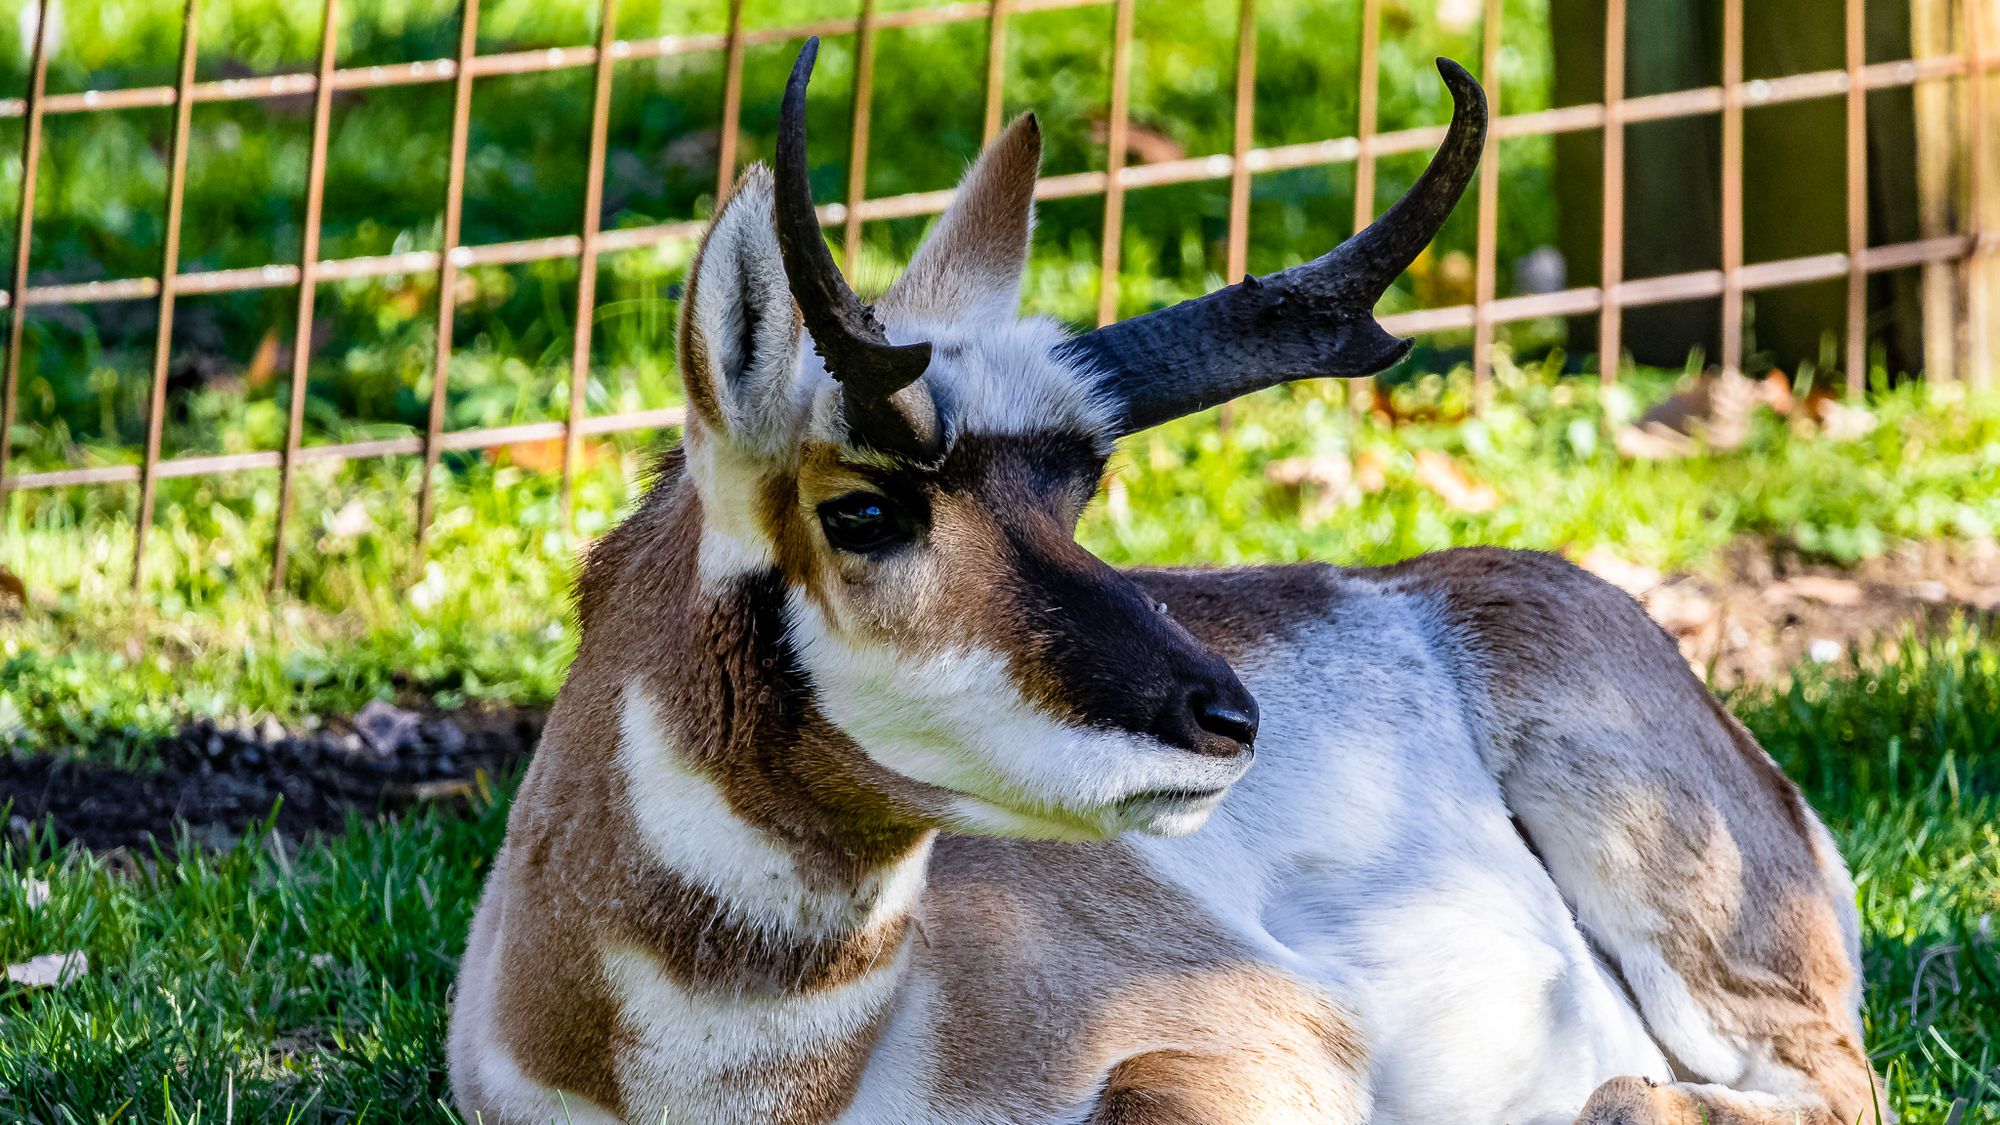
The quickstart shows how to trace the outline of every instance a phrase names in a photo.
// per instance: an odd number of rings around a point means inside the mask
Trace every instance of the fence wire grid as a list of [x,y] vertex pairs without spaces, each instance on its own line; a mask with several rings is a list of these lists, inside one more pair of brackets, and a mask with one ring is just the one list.
[[[480,0],[461,0],[454,57],[351,69],[337,66],[340,0],[324,0],[317,64],[313,71],[196,82],[199,0],[185,0],[175,84],[46,95],[50,0],[37,0],[27,88],[19,98],[0,98],[0,119],[24,118],[21,187],[10,287],[0,297],[9,314],[0,409],[0,506],[17,491],[137,482],[140,496],[132,583],[141,584],[159,480],[276,469],[280,482],[271,582],[283,583],[295,476],[302,463],[394,456],[420,457],[418,548],[434,517],[432,481],[443,453],[560,440],[562,503],[567,514],[584,437],[679,426],[678,407],[593,415],[584,412],[599,258],[698,235],[705,219],[600,230],[613,73],[618,62],[709,52],[723,55],[724,94],[716,177],[718,203],[737,176],[745,48],[851,33],[857,54],[845,199],[820,206],[821,223],[842,228],[847,269],[854,269],[864,223],[941,214],[950,191],[866,197],[877,38],[883,30],[983,21],[989,37],[984,82],[984,138],[1001,129],[1009,18],[1056,9],[1109,8],[1110,90],[1105,168],[1043,178],[1037,199],[1102,196],[1104,203],[1097,311],[1100,323],[1115,316],[1124,201],[1128,189],[1228,180],[1227,276],[1241,276],[1248,257],[1251,177],[1259,173],[1354,164],[1356,229],[1374,218],[1378,159],[1430,150],[1443,140],[1444,126],[1377,130],[1382,0],[1361,0],[1359,119],[1355,134],[1267,148],[1253,145],[1257,0],[1239,0],[1231,151],[1129,166],[1129,94],[1135,0],[975,0],[887,13],[862,0],[854,17],[778,27],[745,27],[744,0],[730,0],[725,33],[619,39],[618,0],[600,0],[595,44],[481,55],[476,49]],[[2000,246],[2000,231],[1982,229],[1981,207],[1993,142],[1987,82],[2000,57],[1986,54],[1977,0],[1960,0],[1957,52],[1869,64],[1865,36],[1868,0],[1844,0],[1845,67],[1745,82],[1743,0],[1723,0],[1720,84],[1627,98],[1627,0],[1605,0],[1604,90],[1598,102],[1508,115],[1499,62],[1503,33],[1502,0],[1483,0],[1480,73],[1494,115],[1477,188],[1474,301],[1383,316],[1384,327],[1403,336],[1472,330],[1474,381],[1488,382],[1496,327],[1535,319],[1598,314],[1601,379],[1618,378],[1623,309],[1720,297],[1723,371],[1741,372],[1747,292],[1844,278],[1847,297],[1844,350],[1848,391],[1859,394],[1867,367],[1867,281],[1872,274],[1920,266],[1972,263]],[[162,260],[157,275],[39,286],[27,284],[45,118],[146,107],[172,108]],[[151,300],[158,308],[141,463],[11,473],[9,461],[25,321],[32,307]],[[454,100],[440,248],[324,261],[318,257],[332,99],[336,92],[450,83]],[[314,99],[299,259],[246,268],[181,272],[179,258],[192,108],[197,104],[310,96]],[[426,429],[421,435],[314,445],[301,443],[317,286],[325,282],[434,273],[437,277],[436,340]],[[576,234],[472,245],[460,242],[473,85],[479,78],[588,68],[594,72],[584,202]],[[162,458],[161,441],[177,296],[293,287],[298,291],[285,440],[278,450]],[[580,266],[565,419],[458,431],[444,429],[456,275],[466,267],[572,259]],[[1603,132],[1600,284],[1503,298],[1496,295],[1501,141],[1593,130]],[[1831,97],[1846,101],[1846,250],[1749,264],[1744,261],[1744,110]],[[1867,94],[1960,78],[1969,198],[1958,233],[1871,247],[1868,239]],[[1633,124],[1707,116],[1721,116],[1721,268],[1634,279],[1624,277],[1625,130]],[[1963,368],[1974,381],[1992,377],[1977,361]],[[1964,341],[1967,355],[1985,355],[1983,340]],[[1965,335],[1988,330],[1974,315]]]

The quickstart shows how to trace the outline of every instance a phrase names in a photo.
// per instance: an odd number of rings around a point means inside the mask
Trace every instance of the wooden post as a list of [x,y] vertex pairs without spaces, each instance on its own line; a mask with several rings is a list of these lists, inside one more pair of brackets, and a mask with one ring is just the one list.
[[[1628,279],[1720,267],[1720,120],[1712,116],[1649,123],[1624,129],[1624,276]],[[1624,95],[1630,97],[1715,84],[1720,75],[1718,0],[1648,0],[1629,4]],[[1570,285],[1597,284],[1602,261],[1603,149],[1600,131],[1583,129],[1555,137],[1558,246],[1565,257]],[[1623,350],[1638,364],[1678,367],[1695,348],[1714,360],[1720,348],[1719,301],[1712,298],[1624,310],[1620,325]],[[1550,0],[1551,35],[1555,46],[1554,105],[1599,103],[1605,92],[1605,5],[1603,0]],[[1597,317],[1578,317],[1571,321],[1571,349],[1577,354],[1596,353],[1601,342]]]
[[1967,83],[1967,128],[1961,133],[1967,138],[1971,197],[1967,211],[1967,230],[1975,236],[1974,250],[1967,264],[1966,378],[1975,387],[1990,388],[2000,384],[2000,140],[1993,135],[2000,122],[2000,79],[1992,60],[2000,51],[2000,4],[1962,0],[1965,30],[1964,51],[1974,59],[1973,80]]
[[[1745,264],[1844,250],[1858,235],[1872,245],[1913,241],[1919,236],[1915,121],[1924,116],[1901,90],[1875,91],[1862,103],[1865,142],[1853,167],[1842,139],[1850,106],[1840,97],[1820,97],[1767,108],[1756,100],[1759,78],[1846,68],[1849,43],[1839,3],[1821,2],[1832,19],[1807,18],[1799,3],[1751,0],[1743,4],[1743,77],[1750,94],[1741,122],[1745,156],[1741,172],[1741,250]],[[1722,126],[1727,114],[1632,124],[1625,127],[1624,280],[1724,267]],[[1630,4],[1625,98],[1715,86],[1722,80],[1724,0],[1648,0]],[[1759,288],[1745,295],[1745,344],[1752,357],[1788,372],[1823,355],[1823,342],[1839,340],[1850,323],[1850,293],[1840,283]],[[1558,238],[1572,286],[1596,283],[1602,259],[1602,134],[1579,129],[1555,137]],[[1619,338],[1637,363],[1677,367],[1697,348],[1713,363],[1724,362],[1718,301],[1709,298],[1625,310]],[[1604,0],[1550,0],[1551,33],[1555,47],[1554,105],[1599,103],[1605,90]],[[1890,371],[1918,370],[1929,350],[1921,339],[1916,270],[1874,274],[1859,285],[1871,343],[1886,346]],[[1865,6],[1865,59],[1901,58],[1910,50],[1912,7],[1931,5],[1953,20],[1967,3],[2000,20],[1996,0],[1877,0]],[[1571,348],[1581,355],[1601,349],[1597,318],[1572,320]],[[1864,211],[1850,212],[1844,186],[1855,170],[1865,171]],[[1956,209],[1939,219],[1943,233],[1958,233]],[[1824,191],[1800,192],[1801,182],[1827,186]]]
[[[1952,234],[1958,179],[1956,169],[1957,134],[1962,133],[1960,99],[1949,83],[1933,82],[1918,85],[1913,92],[1916,144],[1917,207],[1920,236],[1929,240]],[[1959,378],[1960,297],[1958,271],[1952,262],[1927,262],[1921,269],[1921,297],[1926,374],[1932,380],[1947,381]],[[1921,60],[1949,56],[1957,41],[1951,0],[1911,0],[1911,56]]]

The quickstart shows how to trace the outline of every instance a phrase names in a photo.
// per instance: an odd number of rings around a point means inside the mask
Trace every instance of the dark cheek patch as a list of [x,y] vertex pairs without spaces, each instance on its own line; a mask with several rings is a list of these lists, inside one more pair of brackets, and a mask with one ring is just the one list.
[[1127,618],[1116,600],[1139,595],[1106,580],[1116,575],[1075,543],[1070,532],[1082,502],[1087,500],[1102,465],[1086,438],[1060,433],[1021,435],[965,435],[940,470],[935,490],[937,568],[946,586],[935,599],[934,624],[940,635],[973,643],[1006,656],[1010,677],[1021,694],[1044,711],[1070,721],[1088,721],[1098,710],[1100,679],[1117,679],[1117,670],[1077,667],[1078,658],[1093,663],[1099,654],[1065,641],[1081,621]]
[[1065,618],[1098,611],[1086,597],[1058,605],[1035,585],[1038,565],[1031,556],[1042,547],[1022,542],[1019,532],[1004,525],[986,504],[963,494],[943,494],[936,500],[933,540],[940,586],[923,596],[924,619],[909,621],[907,643],[916,651],[940,645],[975,647],[1004,655],[1009,678],[1024,698],[1054,716],[1073,722],[1083,719],[1063,681],[1070,672],[1050,650]]

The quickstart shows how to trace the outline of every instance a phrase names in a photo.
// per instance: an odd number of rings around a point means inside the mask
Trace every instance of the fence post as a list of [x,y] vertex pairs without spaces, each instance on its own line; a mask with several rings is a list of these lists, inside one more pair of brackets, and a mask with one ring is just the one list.
[[272,591],[283,589],[287,565],[286,536],[292,504],[294,477],[302,435],[304,401],[307,393],[315,306],[331,101],[337,46],[338,0],[324,0],[321,49],[317,68],[309,166],[301,244],[294,341],[285,439],[280,464],[280,486],[273,541],[273,565],[269,580]]
[[182,44],[174,100],[175,112],[169,160],[167,199],[157,311],[158,319],[146,418],[147,427],[141,468],[139,509],[135,529],[132,582],[135,595],[141,588],[147,536],[154,517],[157,467],[160,458],[177,282],[179,248],[185,193],[187,154],[191,131],[192,91],[196,67],[198,36],[198,0],[185,0]]
[[1107,145],[1107,172],[1104,219],[1102,233],[1097,321],[1100,326],[1116,320],[1121,263],[1124,210],[1124,188],[1122,171],[1126,162],[1129,131],[1129,74],[1135,0],[1115,0],[1110,98]]
[[992,0],[988,21],[987,56],[984,91],[983,143],[989,143],[997,137],[1002,126],[1007,34],[1010,0]]
[[[1358,233],[1374,220],[1375,214],[1376,168],[1375,138],[1378,124],[1379,85],[1379,49],[1382,0],[1362,0],[1356,136],[1357,146],[1354,187],[1354,213],[1353,230]],[[1372,407],[1376,380],[1373,375],[1347,381],[1344,390],[1350,412],[1357,417],[1365,416]]]
[[565,529],[573,529],[574,485],[579,459],[581,435],[578,428],[584,413],[593,330],[604,175],[608,137],[608,116],[615,70],[614,50],[617,15],[617,0],[602,0],[593,93],[584,205],[581,221],[577,300],[567,410],[564,424],[559,521]]
[[[1500,160],[1499,128],[1488,129],[1479,171],[1476,218],[1474,322],[1473,339],[1474,411],[1481,409],[1490,390],[1494,328],[1490,311],[1497,294],[1497,254]],[[1497,119],[1502,115],[1503,93],[1500,67],[1503,5],[1500,0],[1485,0],[1482,31],[1481,79],[1485,86],[1492,118]]]
[[434,510],[433,483],[440,458],[450,358],[453,350],[458,260],[473,79],[473,61],[476,56],[480,0],[461,0],[461,26],[455,65],[453,118],[437,279],[437,333],[433,351],[433,377],[423,449],[423,465],[420,473],[416,555],[419,567],[425,551]]
[[1725,376],[1741,374],[1744,357],[1744,293],[1741,276],[1743,263],[1744,53],[1744,0],[1724,0],[1722,38],[1722,88],[1723,92],[1721,173],[1721,256],[1723,279],[1720,369]]
[[[1599,359],[1601,389],[1609,389],[1622,374],[1622,307],[1616,294],[1624,272],[1625,124],[1622,117],[1626,83],[1627,0],[1607,0],[1604,61],[1605,120],[1602,143],[1603,173],[1601,204]],[[1600,407],[1609,410],[1609,396],[1600,398]]]
[[1234,97],[1234,112],[1225,283],[1239,281],[1247,271],[1249,212],[1251,181],[1248,154],[1254,146],[1254,102],[1256,66],[1256,0],[1240,0]]
[[742,31],[743,0],[730,0],[726,36],[723,114],[719,129],[717,186],[715,196],[715,210],[718,214],[734,186],[736,159],[739,142],[744,54],[745,46]]
[[8,469],[24,333],[31,246],[42,135],[43,105],[47,64],[47,28],[52,0],[39,0],[24,111],[23,161],[14,268],[11,280],[8,333],[4,363],[4,386],[0,386],[0,529],[4,529],[9,493]]
[[1868,222],[1867,97],[1861,76],[1866,62],[1866,23],[1865,0],[1845,0],[1846,133],[1847,271],[1845,378],[1847,395],[1858,398],[1864,392],[1868,368],[1867,327],[1867,274]]
[[863,225],[860,204],[865,201],[877,36],[874,0],[861,0],[856,27],[856,55],[843,241],[843,265],[847,277],[855,278],[860,258]]

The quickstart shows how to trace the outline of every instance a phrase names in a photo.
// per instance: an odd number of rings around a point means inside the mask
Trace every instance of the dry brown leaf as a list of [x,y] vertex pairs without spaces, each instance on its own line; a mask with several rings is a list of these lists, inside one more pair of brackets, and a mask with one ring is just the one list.
[[1301,517],[1310,524],[1330,518],[1351,496],[1352,468],[1346,457],[1335,454],[1323,454],[1317,456],[1282,459],[1265,465],[1266,480],[1280,487],[1309,493],[1309,498],[1302,504]]
[[1287,458],[1268,463],[1265,468],[1266,479],[1272,484],[1294,488],[1309,484],[1336,488],[1344,486],[1350,479],[1350,465],[1346,458],[1338,455],[1326,454],[1316,456]]
[[[1636,422],[1637,429],[1671,442],[1671,435],[1699,436],[1713,449],[1737,449],[1747,440],[1751,416],[1758,404],[1769,405],[1781,412],[1791,407],[1790,387],[1784,387],[1782,400],[1773,383],[1727,373],[1701,375],[1689,386],[1647,409]],[[1661,459],[1643,452],[1629,452],[1626,456]],[[1661,456],[1678,456],[1682,452],[1664,447]],[[1625,452],[1623,431],[1619,448]]]
[[26,987],[59,987],[69,984],[87,974],[89,970],[87,955],[79,950],[66,953],[48,954],[35,957],[26,962],[8,965],[7,978],[10,983]]
[[1796,597],[1840,607],[1850,607],[1860,604],[1863,598],[1863,588],[1852,580],[1816,575],[1799,575],[1774,583],[1765,589],[1763,596],[1768,601],[1779,602]]
[[1371,448],[1362,451],[1355,459],[1352,470],[1354,486],[1361,494],[1373,494],[1382,491],[1386,486],[1387,456],[1376,449]]
[[[516,442],[494,447],[488,451],[488,456],[495,464],[516,466],[536,472],[560,472],[563,463],[564,443],[560,437],[533,441]],[[607,442],[585,440],[579,446],[578,469],[594,467],[606,461],[612,454]]]
[[1636,427],[1655,433],[1665,431],[1685,436],[1694,434],[1706,419],[1710,408],[1710,390],[1708,381],[1704,378],[1688,388],[1677,392],[1648,408],[1635,423]]
[[443,801],[471,797],[475,789],[471,781],[464,779],[441,779],[416,783],[411,789],[411,797],[418,801]]
[[271,328],[265,333],[244,372],[244,381],[250,388],[260,388],[269,384],[275,379],[280,352],[280,338],[277,329]]
[[328,519],[326,525],[328,534],[336,538],[355,539],[373,530],[375,525],[365,503],[357,498],[347,502]]
[[[412,318],[423,312],[428,288],[420,283],[404,283],[392,293],[388,302],[389,306],[403,318]],[[469,303],[477,291],[477,283],[468,272],[457,275],[460,303]]]
[[[1186,147],[1179,141],[1159,129],[1134,121],[1127,125],[1127,164],[1155,164],[1185,159],[1188,154]],[[1099,119],[1092,122],[1092,133],[1097,144],[1108,143],[1110,133],[1109,122]]]
[[1414,475],[1418,482],[1436,494],[1448,506],[1456,510],[1475,513],[1491,511],[1501,505],[1500,493],[1489,484],[1474,476],[1450,455],[1434,450],[1420,450],[1415,453]]
[[1841,441],[1857,440],[1873,431],[1877,424],[1876,416],[1865,407],[1851,404],[1830,397],[1813,403],[1813,414],[1820,426],[1824,436],[1832,440]]
[[1694,444],[1690,438],[1662,423],[1653,422],[1619,427],[1614,437],[1614,444],[1620,454],[1629,459],[1652,461],[1668,460],[1687,456],[1694,451]]
[[1579,567],[1636,597],[1660,585],[1665,576],[1660,571],[1625,559],[1603,546],[1592,548],[1574,561]]
[[24,607],[28,604],[27,589],[23,580],[13,572],[4,566],[0,566],[0,602],[10,598]]
[[1763,402],[1779,415],[1788,416],[1793,413],[1796,403],[1791,380],[1787,374],[1774,368],[1760,380],[1758,390]]
[[1704,594],[1691,586],[1680,586],[1669,583],[1651,589],[1641,600],[1650,615],[1664,628],[1675,635],[1683,637],[1701,631],[1716,621],[1718,613],[1716,604]]

